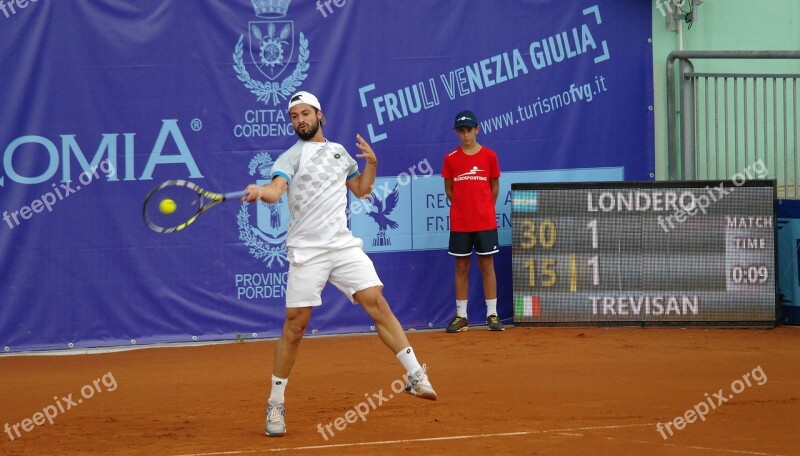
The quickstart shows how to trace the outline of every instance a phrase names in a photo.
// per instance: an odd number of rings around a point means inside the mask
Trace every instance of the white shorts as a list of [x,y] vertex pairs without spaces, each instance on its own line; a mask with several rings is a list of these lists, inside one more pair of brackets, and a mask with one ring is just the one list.
[[372,262],[359,245],[335,250],[321,250],[301,263],[291,262],[287,277],[286,308],[318,306],[322,303],[321,294],[326,282],[330,282],[346,295],[351,302],[355,303],[353,295],[357,292],[371,287],[383,285],[379,278]]

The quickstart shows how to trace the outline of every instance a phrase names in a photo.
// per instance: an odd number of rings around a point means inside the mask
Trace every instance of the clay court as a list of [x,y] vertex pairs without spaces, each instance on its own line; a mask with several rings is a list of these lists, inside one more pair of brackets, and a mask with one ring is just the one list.
[[[12,356],[0,358],[1,403],[0,426],[10,426],[0,437],[0,454],[252,455],[278,453],[319,454],[520,454],[784,455],[799,454],[795,437],[800,416],[800,328],[787,326],[774,329],[664,328],[555,328],[515,327],[498,334],[477,326],[455,335],[441,331],[409,332],[409,338],[425,364],[440,398],[434,403],[395,393],[401,374],[399,365],[375,335],[306,338],[287,389],[287,435],[281,438],[264,437],[263,424],[274,341],[252,341],[212,345],[153,348],[71,356]],[[673,435],[655,425],[670,422]],[[60,408],[51,423],[43,416]],[[689,410],[707,411],[703,420]],[[674,421],[680,415],[693,423]]]

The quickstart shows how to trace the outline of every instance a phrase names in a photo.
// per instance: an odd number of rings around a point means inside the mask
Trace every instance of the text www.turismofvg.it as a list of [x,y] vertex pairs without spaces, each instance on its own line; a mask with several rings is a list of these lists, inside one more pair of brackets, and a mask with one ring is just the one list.
[[488,134],[519,123],[529,121],[536,118],[562,109],[572,104],[576,104],[580,102],[590,103],[599,95],[607,92],[604,75],[597,75],[593,82],[586,82],[577,84],[573,83],[563,91],[549,96],[540,96],[530,103],[519,105],[514,109],[503,114],[488,118],[480,123],[482,132]]

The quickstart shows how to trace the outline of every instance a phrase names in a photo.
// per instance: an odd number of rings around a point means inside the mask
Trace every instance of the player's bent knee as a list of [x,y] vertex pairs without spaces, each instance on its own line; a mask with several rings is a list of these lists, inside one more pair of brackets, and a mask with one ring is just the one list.
[[353,298],[355,301],[363,306],[373,304],[383,299],[384,300],[382,293],[382,286],[374,286],[372,287],[357,291],[353,294]]
[[302,339],[306,329],[308,325],[287,322],[284,326],[283,331],[283,337],[289,341],[294,342]]
[[302,338],[309,323],[311,314],[310,308],[289,308],[287,311],[283,329],[284,337],[290,340],[298,340]]
[[358,296],[362,299],[355,299],[365,310],[369,314],[375,318],[382,314],[387,315],[393,313],[388,302],[382,294],[379,292],[374,295],[364,296]]

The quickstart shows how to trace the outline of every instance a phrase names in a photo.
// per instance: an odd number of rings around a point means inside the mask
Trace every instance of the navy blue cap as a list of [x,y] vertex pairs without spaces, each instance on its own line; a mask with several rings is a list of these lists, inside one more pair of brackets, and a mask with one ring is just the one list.
[[471,111],[466,110],[457,114],[455,120],[453,129],[463,126],[474,127],[478,125],[476,117]]

